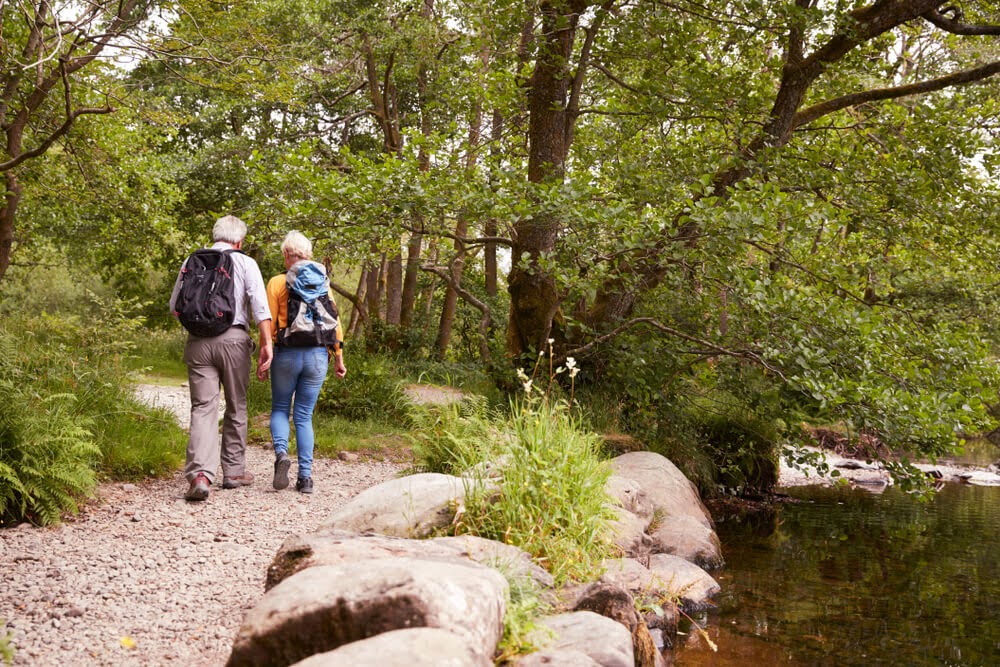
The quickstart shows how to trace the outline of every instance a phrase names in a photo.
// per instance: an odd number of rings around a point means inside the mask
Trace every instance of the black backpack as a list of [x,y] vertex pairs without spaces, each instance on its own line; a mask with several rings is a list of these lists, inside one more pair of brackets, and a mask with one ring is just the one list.
[[336,335],[339,324],[339,312],[328,293],[329,281],[321,264],[309,262],[297,266],[286,275],[286,285],[288,294],[287,309],[287,327],[278,330],[277,341],[278,346],[296,347],[339,346]]
[[233,274],[232,250],[201,249],[194,252],[188,259],[181,271],[181,283],[174,312],[183,326],[193,335],[200,337],[215,337],[228,330],[233,324],[237,306]]

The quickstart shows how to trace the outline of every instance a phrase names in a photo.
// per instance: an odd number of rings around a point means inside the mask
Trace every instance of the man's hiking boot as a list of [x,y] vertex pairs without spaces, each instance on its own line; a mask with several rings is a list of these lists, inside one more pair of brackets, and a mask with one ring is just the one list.
[[198,473],[192,481],[188,490],[184,498],[189,501],[204,501],[209,495],[210,482],[204,473]]
[[301,477],[297,479],[296,486],[296,490],[300,492],[300,493],[309,494],[313,493],[313,482],[311,477],[300,478]]
[[274,466],[273,488],[277,490],[282,490],[288,487],[289,483],[288,473],[291,465],[291,460],[286,453],[280,453],[277,457]]
[[252,484],[254,477],[252,473],[246,470],[243,475],[238,477],[224,477],[222,487],[225,489],[233,489],[242,486],[248,486]]

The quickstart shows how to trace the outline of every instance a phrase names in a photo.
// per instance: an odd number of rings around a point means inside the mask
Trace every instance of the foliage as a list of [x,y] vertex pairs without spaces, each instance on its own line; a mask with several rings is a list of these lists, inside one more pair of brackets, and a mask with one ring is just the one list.
[[[181,258],[223,212],[236,212],[251,224],[250,254],[277,271],[273,244],[291,227],[304,231],[339,267],[377,267],[419,233],[423,237],[420,313],[407,329],[373,324],[348,349],[402,350],[418,363],[430,357],[445,286],[439,275],[461,253],[467,294],[489,308],[493,325],[484,342],[496,365],[486,370],[506,390],[516,385],[504,349],[525,324],[536,342],[553,335],[559,353],[589,361],[580,382],[592,384],[602,416],[684,455],[708,486],[742,459],[752,468],[775,453],[758,444],[702,446],[706,429],[725,441],[802,419],[874,432],[897,450],[932,459],[956,448],[964,437],[992,429],[1000,382],[991,353],[1000,340],[997,298],[998,75],[965,86],[934,83],[994,67],[995,34],[963,35],[942,28],[940,19],[986,26],[1000,21],[995,2],[917,15],[908,3],[866,3],[888,31],[863,35],[855,21],[864,3],[604,3],[566,20],[565,96],[556,90],[543,111],[529,104],[547,38],[536,4],[510,0],[423,3],[260,1],[184,4],[184,11],[162,14],[134,44],[155,47],[127,69],[88,67],[89,79],[71,79],[72,101],[101,108],[105,93],[115,100],[116,113],[82,118],[44,154],[19,166],[18,249],[52,242],[114,282],[116,294],[146,298],[145,316],[166,319],[163,295]],[[388,377],[359,357],[344,383],[328,383],[319,407],[354,417],[380,412],[402,416]],[[518,319],[539,294],[485,293],[486,237],[525,251],[500,261],[552,287],[552,302],[532,327]],[[556,109],[567,146],[558,179],[528,173],[531,149],[551,143],[532,122]],[[482,312],[468,300],[459,309],[446,359],[458,367],[480,357]],[[54,93],[33,121],[34,141],[59,123]],[[725,398],[728,428],[712,420],[702,397]],[[26,38],[31,25],[6,20],[3,39],[15,46]],[[730,483],[757,487],[752,469]],[[523,247],[539,237],[550,246]]]
[[183,361],[183,350],[187,335],[180,326],[175,324],[168,329],[144,328],[134,341],[133,353],[125,360],[130,369],[151,377],[183,380],[187,379],[187,368]]
[[505,572],[502,562],[495,565],[506,577],[509,585],[506,612],[503,619],[503,633],[497,648],[497,653],[494,659],[495,664],[501,664],[515,656],[530,653],[537,649],[532,640],[532,633],[539,629],[536,619],[548,612],[550,607],[543,599],[539,585],[526,575],[512,575]]
[[489,411],[483,401],[469,401],[435,410],[422,411],[416,415],[414,455],[423,469],[457,472],[477,481],[469,484],[465,504],[456,521],[455,532],[473,534],[513,544],[528,552],[560,582],[583,580],[595,574],[611,549],[606,536],[607,524],[613,517],[605,487],[611,469],[599,458],[600,437],[583,429],[568,404],[527,383],[527,396],[511,403],[509,414],[504,415]]
[[[4,283],[3,308],[20,315],[6,318],[0,333],[5,347],[0,369],[3,421],[4,521],[26,518],[46,524],[58,520],[61,512],[74,510],[79,500],[90,493],[99,477],[129,480],[174,472],[183,457],[183,435],[168,413],[139,405],[131,394],[132,381],[126,360],[143,321],[134,317],[135,303],[105,300],[73,286],[72,275],[55,276],[47,288],[34,280],[38,277],[13,270]],[[42,302],[52,299],[46,291],[75,293],[72,304],[61,303],[59,316],[33,310],[34,298]],[[100,336],[95,336],[94,322],[100,323]],[[76,276],[79,284],[86,284],[85,276]]]
[[481,464],[486,464],[502,454],[504,448],[501,442],[506,435],[500,426],[504,421],[504,416],[490,410],[482,397],[473,396],[460,401],[439,405],[414,406],[411,411],[414,428],[408,437],[411,443],[418,471],[461,475]]
[[[63,512],[77,510],[78,499],[91,493],[97,481],[92,466],[99,453],[85,421],[81,421],[72,411],[73,395],[56,394],[41,398],[25,385],[23,370],[6,361],[0,371],[0,435],[4,444],[0,450],[0,524],[5,525],[25,520],[44,525],[58,522]],[[0,338],[0,350],[12,355],[16,346],[11,335],[4,333]]]
[[404,422],[407,416],[401,381],[394,371],[390,360],[378,355],[368,354],[356,347],[346,346],[345,351],[345,364],[349,371],[344,379],[328,378],[317,402],[317,413],[325,413],[349,419],[363,419],[376,417],[382,420]]

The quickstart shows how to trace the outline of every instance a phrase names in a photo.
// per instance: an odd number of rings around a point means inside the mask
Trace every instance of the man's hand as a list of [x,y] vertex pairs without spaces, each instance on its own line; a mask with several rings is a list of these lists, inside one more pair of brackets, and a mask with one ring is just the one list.
[[271,319],[263,320],[258,323],[260,349],[256,374],[260,381],[266,381],[268,377],[268,371],[273,358],[273,345],[271,325]]
[[256,375],[260,381],[266,381],[268,378],[269,373],[268,373],[273,357],[273,345],[261,346],[257,366]]

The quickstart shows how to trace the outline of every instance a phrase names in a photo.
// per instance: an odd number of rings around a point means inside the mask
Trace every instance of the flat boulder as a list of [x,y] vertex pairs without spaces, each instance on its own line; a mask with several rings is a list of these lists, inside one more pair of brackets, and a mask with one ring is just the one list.
[[653,452],[641,451],[627,453],[612,459],[611,463],[614,474],[622,479],[609,486],[609,491],[618,490],[617,500],[621,506],[640,516],[649,516],[650,521],[647,531],[653,540],[652,553],[672,553],[706,568],[722,567],[723,562],[720,543],[714,529],[714,524],[693,483],[668,459]]
[[717,581],[705,570],[681,557],[668,554],[655,554],[650,556],[648,567],[636,560],[629,558],[605,560],[602,564],[605,570],[599,581],[622,587],[641,598],[645,597],[653,599],[679,599],[683,608],[689,611],[703,609],[711,605],[711,598],[719,593],[721,588]]
[[328,652],[350,643],[395,630],[418,627],[440,628],[459,636],[483,659],[491,659],[501,636],[508,592],[507,580],[494,569],[474,563],[455,560],[437,561],[401,557],[390,559],[372,559],[341,564],[310,567],[288,577],[275,586],[248,612],[234,642],[227,666],[291,664],[317,654]]
[[648,529],[652,544],[651,551],[655,553],[664,553],[676,555],[705,569],[714,570],[722,567],[723,561],[720,541],[714,529],[706,528],[703,523],[689,515],[670,515]]
[[279,549],[268,570],[265,589],[269,590],[290,576],[311,567],[327,565],[340,565],[365,560],[407,557],[425,560],[464,560],[496,568],[511,576],[530,578],[544,588],[552,588],[553,577],[532,560],[529,554],[516,547],[496,541],[470,535],[417,540],[369,533],[361,534],[338,530],[328,530],[321,533],[296,534],[288,537]]
[[481,655],[469,645],[468,640],[446,630],[425,627],[389,631],[370,638],[352,642],[332,651],[312,656],[296,663],[293,667],[358,667],[364,665],[376,665],[380,667],[492,667],[493,662]]
[[387,481],[363,491],[334,513],[330,519],[319,526],[316,532],[345,531],[361,533],[367,532],[411,538],[422,538],[431,535],[435,530],[448,526],[453,521],[456,509],[464,499],[467,488],[475,481],[439,473],[421,473]]
[[[603,667],[635,667],[631,633],[625,626],[616,621],[591,611],[575,611],[541,618],[538,622],[539,627],[529,635],[534,644],[540,647],[541,656],[525,655],[514,664],[521,665],[575,664],[567,661],[566,651],[585,655],[594,663]],[[546,662],[541,660],[546,658],[562,662]],[[590,665],[585,660],[576,665]]]

